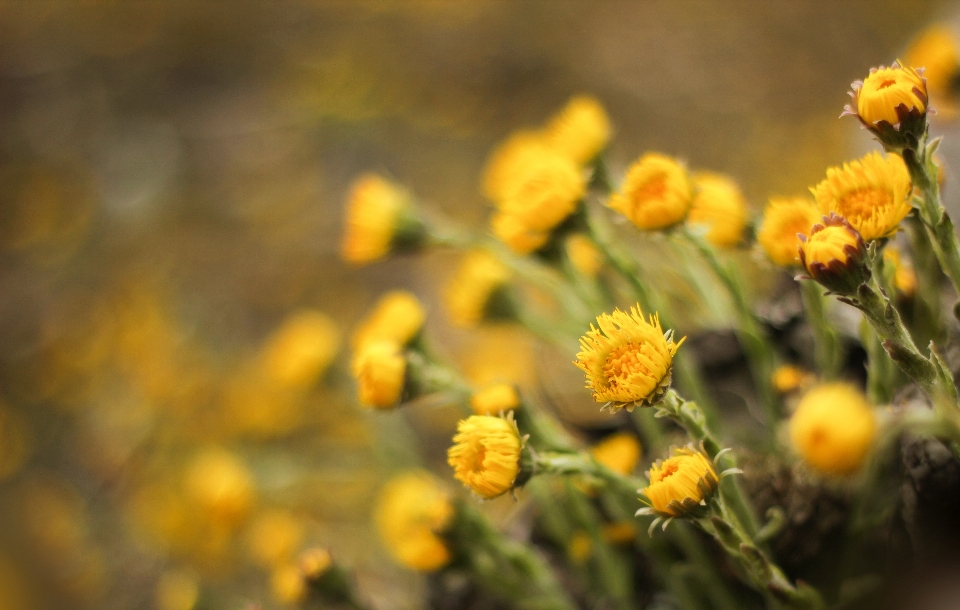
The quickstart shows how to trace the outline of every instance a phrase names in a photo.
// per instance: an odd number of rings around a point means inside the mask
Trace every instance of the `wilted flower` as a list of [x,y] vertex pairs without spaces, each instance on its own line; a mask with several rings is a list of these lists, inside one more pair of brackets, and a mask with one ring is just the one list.
[[399,241],[416,240],[416,231],[402,225],[406,224],[405,216],[410,206],[409,195],[399,187],[375,174],[366,174],[353,183],[346,207],[345,230],[341,247],[341,254],[344,260],[356,264],[364,264],[376,261],[385,257]]
[[801,262],[811,278],[830,290],[842,294],[853,294],[859,285],[867,281],[870,274],[865,262],[866,248],[864,241],[854,228],[842,217],[832,214],[828,217],[824,217],[824,224],[817,224],[813,226],[809,235],[804,237],[799,250]]
[[352,368],[358,387],[359,399],[362,404],[381,409],[389,409],[395,407],[401,400],[406,382],[407,363],[399,345],[391,341],[372,341],[363,346],[355,357]]
[[470,400],[471,407],[476,415],[497,415],[504,412],[516,409],[520,406],[520,399],[514,386],[506,383],[497,383],[474,393]]
[[611,137],[611,127],[609,119],[603,106],[596,98],[589,96],[577,96],[570,99],[564,108],[551,118],[543,132],[544,141],[551,147],[578,164],[584,164],[592,160],[605,148]]
[[445,294],[445,301],[452,322],[459,326],[469,327],[479,324],[490,312],[489,306],[495,293],[504,286],[511,276],[510,270],[487,251],[478,250],[469,253],[465,256],[457,273],[449,284]]
[[674,518],[701,512],[716,490],[719,483],[719,478],[710,459],[700,451],[687,448],[673,449],[671,457],[666,460],[659,460],[651,466],[649,473],[650,484],[641,491],[651,512],[663,518]]
[[686,216],[692,202],[694,193],[692,182],[685,168],[674,158],[658,153],[647,153],[629,168],[620,192],[613,195],[608,206],[624,215],[638,228],[646,230],[661,230],[682,222]]
[[593,326],[580,340],[581,349],[574,364],[586,373],[586,387],[593,390],[594,398],[597,402],[608,402],[612,409],[626,408],[631,411],[634,406],[646,406],[658,402],[671,382],[673,356],[683,341],[674,344],[672,331],[663,332],[658,317],[654,314],[645,320],[642,312],[637,305],[627,313],[617,309],[611,314],[601,314],[597,319],[597,327]]
[[772,262],[783,267],[790,267],[799,264],[798,248],[801,243],[797,235],[809,233],[812,226],[819,221],[822,216],[810,200],[804,197],[793,197],[791,198],[771,198],[764,212],[763,220],[757,235],[758,241]]
[[385,293],[378,301],[373,310],[356,328],[351,340],[354,349],[358,349],[370,341],[391,341],[404,346],[418,335],[425,321],[426,314],[418,298],[411,292],[400,290]]
[[480,496],[489,499],[502,495],[513,488],[520,471],[521,454],[523,443],[515,422],[510,417],[506,418],[483,415],[473,415],[459,422],[453,444],[448,451],[448,463],[454,468],[455,477]]
[[719,248],[729,248],[737,245],[742,239],[747,219],[747,206],[739,187],[736,182],[727,176],[710,172],[697,172],[693,177],[696,192],[686,220],[687,225],[704,227],[707,231],[705,237],[708,242]]
[[625,476],[632,473],[641,455],[641,445],[634,434],[620,432],[608,436],[590,449],[590,453],[596,461],[617,473]]
[[849,385],[841,383],[832,383],[815,387],[804,396],[790,421],[790,437],[793,445],[807,464],[821,472],[832,475],[846,475],[857,471],[862,465],[874,441],[877,426],[875,413],[860,391]]
[[375,510],[374,519],[382,540],[393,557],[401,564],[409,568],[421,571],[433,571],[441,568],[449,562],[451,554],[440,535],[453,517],[454,511],[446,492],[432,475],[424,471],[412,471],[394,477],[382,489]]

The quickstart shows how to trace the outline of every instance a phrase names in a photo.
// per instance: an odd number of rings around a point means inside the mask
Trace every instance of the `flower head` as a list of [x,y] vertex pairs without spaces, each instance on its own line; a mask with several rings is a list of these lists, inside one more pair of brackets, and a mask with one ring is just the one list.
[[800,244],[798,234],[807,234],[813,225],[817,223],[822,216],[810,200],[804,197],[794,197],[792,198],[771,198],[764,212],[763,220],[757,235],[758,241],[771,261],[782,267],[790,267],[799,264],[798,248]]
[[506,418],[484,415],[473,415],[459,422],[453,444],[448,451],[448,463],[454,468],[455,477],[480,496],[489,499],[502,495],[513,488],[520,471],[521,454],[523,443],[515,422],[510,417]]
[[262,367],[271,381],[286,387],[303,387],[315,381],[327,368],[332,362],[337,353],[340,343],[341,334],[335,322],[321,311],[304,309],[291,314],[273,334],[266,343],[261,355]]
[[452,322],[458,326],[469,327],[479,324],[490,312],[491,301],[497,291],[505,285],[511,276],[510,270],[491,254],[482,250],[477,250],[467,254],[463,260],[457,273],[449,284],[445,294],[445,302]]
[[690,226],[701,226],[707,229],[706,240],[716,247],[725,248],[732,247],[741,242],[747,219],[747,210],[746,203],[738,186],[732,179],[726,176],[709,172],[699,172],[693,176],[696,193],[686,221]]
[[877,426],[875,413],[860,391],[849,385],[840,383],[830,383],[813,388],[802,399],[789,424],[791,442],[806,463],[818,471],[832,475],[846,475],[857,471],[862,465],[874,441]]
[[346,207],[345,231],[341,247],[341,254],[344,260],[356,264],[363,264],[380,260],[391,251],[403,213],[409,206],[409,195],[399,187],[375,174],[367,174],[359,178],[353,183]]
[[222,448],[209,448],[197,455],[187,471],[185,483],[187,494],[216,521],[228,525],[235,525],[247,515],[254,499],[254,485],[249,471],[238,456]]
[[605,148],[611,137],[611,125],[605,110],[597,99],[589,96],[577,96],[570,99],[564,108],[557,113],[547,124],[543,133],[544,141],[551,147],[578,164],[584,164],[592,160]]
[[603,261],[601,253],[590,239],[583,235],[579,234],[572,234],[565,240],[566,252],[567,256],[577,271],[587,277],[593,278],[597,275],[602,267]]
[[626,176],[620,193],[615,194],[610,198],[609,207],[624,215],[637,227],[644,230],[661,230],[672,226],[682,221],[686,216],[693,199],[693,185],[686,170],[676,159],[657,153],[647,153],[631,166]]
[[432,475],[424,471],[412,471],[393,477],[381,490],[374,513],[374,519],[383,542],[394,558],[401,564],[409,568],[421,571],[435,571],[450,562],[451,554],[440,535],[450,522],[454,512],[447,493]]
[[824,224],[817,224],[812,227],[809,236],[804,236],[799,251],[802,264],[812,278],[829,290],[842,294],[850,294],[856,291],[857,287],[869,279],[869,271],[865,263],[866,247],[862,237],[844,218],[832,214],[823,218]]
[[919,34],[908,48],[905,58],[905,65],[922,67],[931,101],[936,104],[938,114],[953,115],[956,111],[954,103],[956,81],[960,71],[960,51],[956,36],[952,30],[943,24],[935,24]]
[[720,482],[712,461],[702,452],[689,448],[673,449],[673,456],[665,460],[657,460],[648,473],[650,484],[641,491],[653,513],[664,518],[674,518],[697,512],[712,496]]
[[590,451],[594,459],[603,465],[617,473],[625,476],[631,474],[640,458],[641,447],[635,435],[624,432],[620,432],[610,435],[592,447]]
[[586,189],[586,185],[583,173],[575,163],[558,153],[547,151],[529,159],[514,183],[502,195],[495,205],[500,212],[515,217],[530,231],[549,232],[574,212]]
[[498,211],[491,216],[491,233],[512,251],[517,254],[528,254],[536,251],[544,247],[550,238],[550,232],[532,230],[519,216]]
[[418,335],[425,321],[426,314],[420,301],[414,294],[407,291],[398,290],[386,293],[378,301],[373,310],[358,326],[350,340],[354,349],[358,349],[370,341],[385,340],[394,342],[400,345],[406,345]]
[[812,374],[798,367],[790,365],[782,365],[775,370],[772,376],[772,382],[774,387],[778,392],[786,394],[808,385],[813,381],[814,377]]
[[483,193],[491,202],[498,202],[514,190],[518,182],[522,182],[527,174],[527,168],[541,157],[546,155],[555,154],[539,132],[530,130],[521,130],[513,133],[492,152],[485,167],[483,179]]
[[353,362],[353,373],[358,386],[359,399],[362,404],[381,409],[389,409],[395,407],[401,400],[406,383],[407,363],[399,345],[392,341],[371,341],[363,346],[356,355]]
[[612,409],[626,408],[631,411],[634,406],[647,406],[657,402],[669,386],[671,379],[673,357],[683,340],[674,344],[672,331],[663,332],[658,317],[652,314],[647,322],[637,305],[627,313],[617,309],[611,314],[601,314],[597,319],[597,327],[593,326],[580,340],[581,349],[574,364],[586,373],[586,387],[593,390],[594,398],[597,402],[609,402]]
[[299,519],[289,512],[281,510],[269,510],[258,515],[251,525],[247,533],[247,548],[252,559],[262,566],[266,567],[279,565],[293,556],[304,536],[304,524]]
[[867,241],[888,237],[896,233],[900,222],[911,210],[912,185],[906,168],[901,158],[893,154],[881,155],[875,151],[858,160],[846,163],[841,167],[832,167],[827,170],[826,178],[811,190],[823,215],[833,212],[845,218],[860,234]]
[[[881,122],[885,122],[891,126],[899,125],[911,112],[926,113],[928,99],[925,79],[918,70],[902,66],[896,61],[889,68],[882,66],[870,69],[869,76],[863,81],[857,81],[852,84],[851,96],[856,107],[856,116],[867,126],[876,126]],[[848,112],[852,113],[853,109],[848,107]]]
[[498,383],[487,387],[473,394],[470,401],[474,413],[480,415],[495,415],[520,408],[520,399],[514,386],[506,383]]

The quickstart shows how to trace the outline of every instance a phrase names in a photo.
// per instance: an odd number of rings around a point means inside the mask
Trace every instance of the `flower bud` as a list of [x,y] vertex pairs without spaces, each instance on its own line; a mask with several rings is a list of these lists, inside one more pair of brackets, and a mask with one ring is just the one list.
[[862,237],[844,218],[831,213],[823,218],[824,224],[813,225],[810,235],[801,237],[800,256],[801,262],[811,278],[829,290],[844,295],[849,295],[855,293],[859,285],[869,280],[870,273],[865,261],[866,247]]
[[362,265],[381,260],[394,251],[414,249],[423,243],[428,235],[428,228],[416,215],[408,193],[400,187],[375,174],[369,174],[359,178],[353,183],[346,207],[345,230],[341,247],[341,257],[351,264]]
[[389,409],[395,407],[401,400],[406,383],[407,363],[399,345],[391,341],[373,341],[364,346],[357,355],[353,363],[353,373],[357,383],[360,402],[365,405],[381,409]]
[[649,473],[650,485],[645,488],[641,492],[652,512],[663,518],[671,518],[685,516],[703,516],[706,512],[706,504],[717,490],[719,479],[712,462],[703,452],[688,448],[681,448],[672,450],[672,456],[666,460],[659,460],[651,466]]
[[902,67],[897,61],[889,67],[871,68],[869,75],[865,80],[852,82],[850,94],[854,105],[846,105],[843,115],[853,115],[889,149],[915,148],[926,129],[926,118],[928,103],[927,85],[921,69]]

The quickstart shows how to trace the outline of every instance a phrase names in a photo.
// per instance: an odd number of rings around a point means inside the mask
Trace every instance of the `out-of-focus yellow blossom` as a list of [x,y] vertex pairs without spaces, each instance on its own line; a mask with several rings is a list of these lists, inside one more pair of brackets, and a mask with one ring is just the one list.
[[897,112],[897,107],[903,105],[907,111],[926,112],[928,99],[925,79],[913,67],[902,67],[896,62],[889,67],[872,68],[868,76],[862,83],[858,81],[853,84],[853,97],[858,117],[867,125],[875,126],[884,120],[892,126],[902,122]]
[[681,516],[695,509],[716,490],[719,480],[712,462],[701,452],[685,448],[674,450],[674,455],[666,460],[659,460],[651,466],[649,473],[650,485],[641,491],[648,501],[650,508],[658,515],[668,518]]
[[586,185],[583,173],[572,161],[556,153],[546,153],[529,160],[523,170],[524,174],[496,203],[498,210],[519,220],[522,225],[530,231],[549,232],[574,212],[585,191]]
[[907,297],[912,297],[918,287],[918,282],[916,274],[913,268],[902,256],[900,250],[892,245],[888,245],[884,250],[884,259],[886,264],[891,266],[893,270],[893,283],[897,291]]
[[298,563],[301,572],[306,579],[311,580],[315,580],[324,574],[333,564],[333,560],[330,553],[326,548],[314,547],[305,550],[298,556]]
[[601,253],[592,241],[584,235],[578,234],[572,234],[566,240],[566,252],[568,257],[576,270],[585,276],[591,278],[596,277],[602,267],[603,261]]
[[697,172],[693,177],[696,193],[687,217],[687,223],[692,226],[700,226],[707,229],[706,238],[712,245],[721,248],[730,248],[740,243],[747,220],[747,210],[746,203],[737,183],[726,175],[709,172]]
[[263,349],[261,359],[264,371],[271,381],[285,387],[304,387],[314,382],[327,368],[336,356],[340,342],[340,332],[335,322],[328,315],[316,310],[301,310],[290,315],[270,337]]
[[243,461],[236,455],[220,447],[212,447],[204,450],[195,457],[186,472],[185,489],[189,497],[195,502],[217,523],[232,526],[247,516],[254,500],[254,484],[251,476]]
[[282,510],[270,510],[262,513],[255,518],[249,527],[246,538],[246,544],[248,553],[255,562],[264,567],[275,566],[292,558],[302,542],[304,534],[304,527],[303,522],[288,511]]
[[905,56],[905,65],[923,68],[922,76],[926,79],[927,88],[932,104],[940,115],[952,116],[956,111],[954,100],[955,81],[960,71],[960,50],[955,33],[946,24],[935,24],[922,32],[911,42]]
[[341,257],[350,263],[361,264],[373,262],[383,258],[390,252],[402,213],[409,204],[408,194],[398,186],[375,174],[365,174],[353,183],[346,206],[345,232],[341,246]]
[[625,521],[604,524],[601,533],[604,540],[614,544],[623,544],[632,543],[637,535],[637,530],[636,526],[633,522]]
[[270,578],[270,586],[274,599],[283,604],[292,606],[303,600],[307,590],[306,583],[298,565],[294,563],[287,563],[273,569]]
[[594,159],[608,144],[612,131],[609,119],[602,104],[592,96],[580,95],[570,99],[564,108],[551,118],[544,129],[543,138],[548,145],[579,164],[584,164]]
[[882,155],[875,150],[862,158],[837,167],[829,168],[825,179],[811,189],[822,215],[833,212],[845,218],[860,234],[867,241],[890,236],[896,232],[900,222],[911,210],[912,185],[906,168],[901,158],[894,154]]
[[405,345],[415,338],[422,328],[426,318],[426,314],[420,301],[412,292],[400,290],[385,293],[378,301],[373,310],[357,327],[351,339],[352,346],[356,350],[371,341],[392,341],[400,345]]
[[199,584],[196,577],[188,571],[182,570],[172,570],[164,573],[157,582],[155,593],[155,598],[157,610],[193,610],[197,603],[199,596]]
[[454,469],[455,477],[480,496],[489,499],[499,496],[512,489],[520,469],[520,460],[523,443],[515,422],[511,419],[484,415],[475,415],[460,421],[452,445],[448,451],[448,462]]
[[811,227],[819,221],[822,215],[808,198],[802,197],[793,197],[789,198],[771,198],[765,210],[761,226],[757,234],[758,241],[771,261],[780,266],[789,267],[799,264],[799,254],[798,249],[800,245],[798,234],[808,235]]
[[360,402],[365,405],[381,409],[389,409],[394,407],[400,402],[405,384],[407,368],[406,360],[399,346],[393,341],[373,341],[363,346],[356,356],[353,363],[353,373],[357,383]]
[[593,552],[593,543],[589,535],[583,531],[577,531],[572,536],[568,544],[567,550],[567,554],[571,561],[575,563],[584,563],[589,559]]
[[0,402],[0,480],[8,478],[20,471],[29,457],[33,449],[33,438],[26,419],[19,414]]
[[540,157],[553,153],[540,132],[529,130],[522,130],[512,134],[492,152],[485,167],[483,179],[483,193],[490,201],[497,202],[516,189],[517,183],[525,178],[528,165]]
[[592,457],[606,467],[621,475],[628,475],[632,473],[641,455],[641,446],[637,439],[634,435],[624,432],[618,432],[607,437],[590,449]]
[[386,484],[380,494],[375,510],[374,518],[380,535],[391,554],[401,565],[420,571],[434,571],[441,568],[449,562],[451,553],[439,535],[450,522],[454,510],[447,493],[429,472],[413,471],[396,476]]
[[591,329],[580,340],[581,351],[577,355],[576,365],[586,373],[586,387],[593,390],[594,399],[598,402],[609,402],[612,409],[626,408],[631,411],[634,406],[646,406],[659,400],[669,386],[671,379],[673,357],[683,340],[674,344],[672,331],[663,332],[657,315],[653,314],[646,321],[638,305],[627,313],[617,309],[611,314],[601,314],[597,319],[597,326],[591,325]]
[[528,254],[542,248],[547,242],[550,236],[549,232],[533,230],[518,217],[514,215],[497,211],[491,218],[491,231],[494,236],[517,254]]
[[527,331],[514,325],[501,325],[482,326],[470,333],[459,350],[460,355],[457,360],[470,383],[477,387],[483,387],[493,384],[507,382],[521,387],[533,385],[536,375],[534,361],[534,342]]
[[803,397],[789,424],[791,442],[806,463],[816,470],[829,475],[849,475],[861,468],[875,439],[877,426],[875,413],[861,392],[849,385],[841,383],[832,383],[813,388]]
[[620,192],[613,195],[610,200],[609,207],[624,215],[637,227],[644,230],[661,230],[682,222],[686,216],[693,200],[694,191],[692,182],[685,167],[674,158],[658,153],[646,153],[629,168]]
[[497,415],[504,412],[516,409],[520,406],[520,399],[514,386],[506,383],[499,383],[487,387],[473,394],[471,398],[471,406],[475,414],[482,415]]
[[790,365],[781,365],[773,372],[772,381],[774,387],[778,392],[786,394],[811,384],[815,377],[810,373],[798,367]]
[[494,293],[506,284],[511,275],[510,270],[490,253],[482,250],[477,250],[469,253],[464,257],[456,274],[448,285],[445,294],[445,301],[451,321],[458,326],[467,327],[475,326],[482,321],[487,311],[490,300]]

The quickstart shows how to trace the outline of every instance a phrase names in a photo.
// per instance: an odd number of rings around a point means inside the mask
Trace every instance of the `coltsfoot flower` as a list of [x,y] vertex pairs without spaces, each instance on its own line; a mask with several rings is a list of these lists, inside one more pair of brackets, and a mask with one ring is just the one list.
[[446,565],[451,559],[451,552],[440,536],[451,520],[455,511],[447,493],[432,475],[424,471],[412,471],[393,477],[381,490],[375,510],[374,519],[380,535],[389,552],[403,566],[420,571],[435,571]]
[[778,266],[791,267],[799,264],[798,248],[801,243],[797,235],[809,233],[812,226],[820,220],[821,216],[813,202],[805,197],[793,197],[791,198],[771,198],[764,212],[763,220],[757,235],[758,241],[770,260]]
[[823,218],[823,224],[817,224],[812,227],[809,236],[804,236],[799,251],[801,262],[810,277],[831,291],[846,295],[855,293],[859,285],[869,280],[870,273],[865,262],[866,248],[864,241],[859,234],[844,218],[833,214]]
[[716,472],[713,462],[701,451],[688,447],[673,450],[670,458],[655,462],[648,473],[650,484],[641,491],[648,508],[639,510],[637,515],[654,514],[663,519],[670,519],[685,516],[697,516],[705,512],[707,504],[717,489],[720,478]]
[[418,298],[411,292],[400,290],[388,292],[380,298],[372,311],[358,326],[350,340],[355,351],[371,341],[392,341],[400,345],[406,345],[418,335],[426,319],[426,314]]
[[501,200],[516,188],[517,183],[522,181],[527,174],[527,167],[541,157],[554,153],[546,143],[541,133],[533,130],[521,130],[513,133],[491,153],[486,164],[482,181],[484,195],[491,201],[495,203]]
[[643,230],[660,230],[668,228],[683,221],[692,203],[694,192],[692,182],[684,166],[674,158],[658,153],[646,153],[629,168],[620,193],[615,194],[610,198],[609,207],[627,217],[634,225]]
[[663,333],[658,317],[654,314],[646,321],[638,305],[627,313],[617,309],[611,314],[601,314],[597,319],[597,326],[591,325],[591,329],[580,340],[581,349],[574,364],[586,373],[586,388],[592,389],[595,401],[604,402],[613,410],[624,408],[631,410],[636,406],[649,406],[659,401],[671,383],[673,357],[684,340],[674,344],[672,330]]
[[845,164],[841,167],[832,167],[827,170],[826,178],[811,189],[822,215],[832,212],[843,217],[858,231],[866,242],[892,236],[897,230],[901,221],[911,210],[912,185],[906,168],[901,158],[894,154],[882,155],[875,151],[860,159]]
[[543,133],[544,140],[551,147],[578,164],[585,164],[596,158],[609,142],[612,130],[609,119],[602,104],[594,97],[582,95],[573,97],[547,124]]
[[359,178],[353,183],[346,207],[345,230],[341,247],[341,256],[345,261],[359,265],[374,262],[383,258],[402,242],[415,242],[422,237],[423,228],[409,218],[410,204],[409,195],[400,187],[375,174],[367,174]]
[[451,320],[455,325],[463,327],[474,327],[491,313],[491,304],[497,292],[504,287],[511,276],[510,270],[488,251],[477,250],[469,253],[465,256],[457,273],[449,284],[445,293],[445,302]]
[[491,233],[501,242],[516,254],[529,254],[543,248],[549,240],[550,232],[533,230],[518,217],[514,215],[497,211],[491,217]]
[[495,204],[499,211],[518,219],[529,231],[549,232],[575,211],[585,192],[586,184],[583,173],[573,161],[553,151],[549,151],[528,159],[522,173]]
[[705,237],[708,242],[719,248],[727,248],[735,246],[741,242],[747,219],[747,207],[741,191],[736,182],[727,176],[710,172],[697,172],[693,177],[696,192],[686,220],[687,224],[694,227],[699,226],[707,230]]
[[947,25],[938,23],[921,32],[909,46],[905,56],[906,65],[922,67],[931,103],[935,104],[938,114],[951,116],[956,113],[955,92],[957,79],[960,74],[960,46],[956,35]]
[[471,398],[470,403],[474,413],[480,415],[498,415],[519,408],[520,400],[517,391],[513,385],[506,383],[498,383],[489,386],[473,394]]
[[625,476],[632,473],[641,455],[641,446],[635,435],[620,431],[605,438],[590,449],[590,453],[596,461],[617,473]]
[[890,267],[894,287],[899,293],[908,298],[913,296],[918,286],[918,282],[916,274],[913,268],[903,257],[899,249],[891,244],[884,248],[884,260],[886,265]]
[[521,469],[521,454],[524,442],[512,417],[499,417],[484,415],[473,415],[459,422],[452,446],[448,451],[448,462],[455,472],[455,477],[480,496],[488,499],[497,497],[513,489]]
[[831,475],[849,475],[861,468],[875,439],[877,426],[875,413],[861,392],[849,385],[841,383],[831,383],[812,388],[802,399],[789,424],[790,437],[792,444],[807,464],[820,472]]
[[284,387],[304,387],[314,382],[328,367],[336,356],[340,344],[341,333],[335,322],[328,316],[317,310],[304,309],[291,314],[271,336],[261,352],[260,363],[263,370],[270,381]]
[[925,130],[928,105],[927,84],[921,70],[901,66],[899,62],[895,62],[889,67],[871,68],[869,75],[865,80],[852,82],[850,94],[854,105],[847,105],[840,116],[851,115],[856,116],[863,126],[871,131],[887,148],[900,149],[908,146],[914,148]]
[[358,386],[359,399],[362,404],[379,409],[390,409],[396,406],[401,400],[406,383],[407,363],[400,346],[394,341],[373,341],[364,345],[355,356],[353,363],[353,373]]
[[596,277],[603,265],[603,259],[601,253],[592,241],[584,235],[578,234],[573,234],[567,237],[565,244],[567,256],[577,271],[587,277],[591,278]]
[[813,374],[798,367],[791,365],[780,365],[774,372],[772,376],[772,382],[775,389],[779,392],[785,394],[793,392],[810,384],[815,378]]
[[187,472],[185,484],[187,493],[215,522],[230,526],[234,525],[246,517],[253,503],[255,490],[253,480],[249,471],[243,462],[237,455],[219,447],[207,449],[197,455]]

